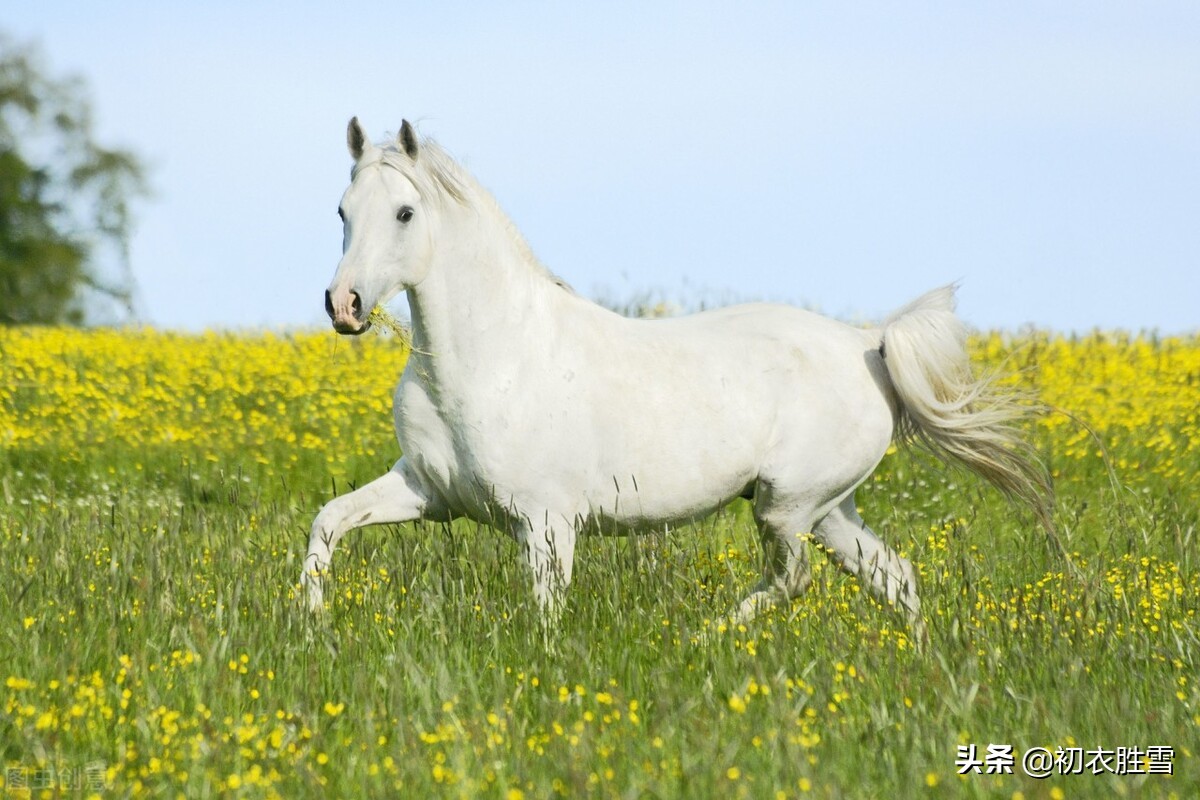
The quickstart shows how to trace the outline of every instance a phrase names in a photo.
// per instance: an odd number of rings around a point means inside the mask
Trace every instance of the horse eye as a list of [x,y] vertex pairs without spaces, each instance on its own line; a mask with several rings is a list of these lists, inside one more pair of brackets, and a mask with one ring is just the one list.
[[408,223],[413,218],[414,212],[413,208],[409,206],[404,206],[397,212],[397,219],[402,223]]

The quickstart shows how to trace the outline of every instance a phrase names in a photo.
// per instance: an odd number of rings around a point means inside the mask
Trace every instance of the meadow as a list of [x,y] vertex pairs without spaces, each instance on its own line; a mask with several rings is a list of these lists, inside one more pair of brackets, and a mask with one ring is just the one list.
[[739,501],[700,525],[638,537],[584,539],[562,626],[549,648],[538,630],[522,560],[510,540],[474,524],[382,526],[349,535],[335,560],[329,614],[314,620],[296,606],[296,582],[312,518],[324,501],[383,472],[399,456],[391,429],[391,392],[407,353],[394,336],[340,339],[329,333],[185,335],[148,330],[0,329],[0,747],[5,797],[213,797],[1032,798],[1200,796],[1200,543],[1200,339],[1099,333],[1071,339],[1038,332],[980,335],[971,346],[981,369],[1002,368],[1056,410],[1035,420],[1029,432],[1056,478],[1056,517],[1070,563],[1053,553],[1034,521],[976,480],[916,451],[893,452],[858,495],[864,518],[918,565],[931,641],[919,652],[901,620],[867,596],[811,546],[816,578],[808,595],[748,625],[729,629],[721,617],[757,577],[758,549],[749,507]]

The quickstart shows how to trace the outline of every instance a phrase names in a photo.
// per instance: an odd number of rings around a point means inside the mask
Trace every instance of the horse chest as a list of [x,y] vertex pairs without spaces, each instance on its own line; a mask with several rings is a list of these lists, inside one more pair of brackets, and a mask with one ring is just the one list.
[[485,513],[495,491],[497,479],[489,465],[494,465],[496,443],[481,428],[479,423],[470,419],[469,406],[436,391],[423,381],[409,378],[407,370],[396,390],[393,409],[396,434],[403,454],[416,468],[427,490],[455,513],[470,515]]

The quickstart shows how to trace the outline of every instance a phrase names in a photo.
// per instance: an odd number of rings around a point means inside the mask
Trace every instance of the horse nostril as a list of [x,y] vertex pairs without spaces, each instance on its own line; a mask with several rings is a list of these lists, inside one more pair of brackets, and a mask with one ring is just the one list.
[[332,319],[334,316],[334,308],[330,291],[326,290],[324,296],[325,309],[328,316]]
[[352,301],[352,310],[356,318],[359,317],[362,311],[362,301],[360,296],[357,292],[351,291]]

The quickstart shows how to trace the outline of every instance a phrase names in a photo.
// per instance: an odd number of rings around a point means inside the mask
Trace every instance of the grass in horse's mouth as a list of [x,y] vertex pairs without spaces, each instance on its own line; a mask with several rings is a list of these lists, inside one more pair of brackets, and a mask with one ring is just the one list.
[[376,330],[385,330],[396,336],[407,346],[411,346],[411,331],[398,319],[380,305],[376,305],[369,314],[367,321]]

